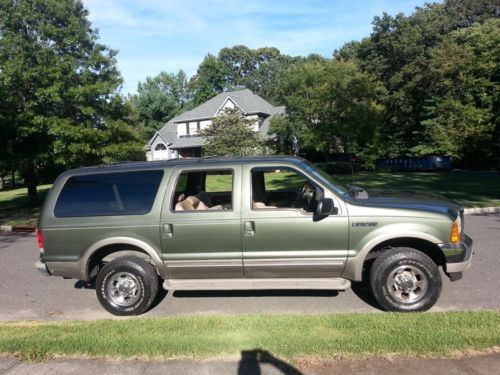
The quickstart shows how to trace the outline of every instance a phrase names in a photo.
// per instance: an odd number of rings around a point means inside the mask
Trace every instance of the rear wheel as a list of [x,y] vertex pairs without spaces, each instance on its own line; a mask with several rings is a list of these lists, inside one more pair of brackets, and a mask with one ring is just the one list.
[[387,311],[400,311],[404,312],[417,311],[425,311],[432,307],[437,301],[440,294],[442,282],[438,266],[428,256],[417,250],[409,248],[394,248],[385,251],[378,256],[371,267],[370,274],[370,286],[373,294],[378,303]]
[[138,315],[147,311],[157,296],[159,283],[157,274],[153,266],[144,260],[138,257],[131,256],[117,258],[109,263],[99,272],[96,282],[96,293],[99,301],[106,310],[115,315]]

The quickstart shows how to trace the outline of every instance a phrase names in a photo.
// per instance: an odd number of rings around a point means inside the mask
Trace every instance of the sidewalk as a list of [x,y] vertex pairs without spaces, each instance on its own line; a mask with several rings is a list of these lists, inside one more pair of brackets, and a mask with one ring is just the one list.
[[196,361],[188,360],[148,361],[127,360],[117,361],[96,360],[60,359],[37,363],[20,361],[12,357],[0,357],[0,375],[41,374],[48,374],[53,375],[64,374],[97,373],[101,375],[110,374],[118,374],[122,375],[133,374],[180,374],[184,375],[221,374],[249,375],[254,374],[270,375],[289,374],[295,375],[304,374],[316,374],[320,375],[333,374],[382,374],[386,375],[395,374],[423,374],[429,375],[436,374],[478,374],[500,374],[500,353],[454,359],[403,359],[337,360],[325,362],[305,362],[295,367],[272,356],[260,353],[256,356],[249,352],[239,361],[222,360],[218,361]]

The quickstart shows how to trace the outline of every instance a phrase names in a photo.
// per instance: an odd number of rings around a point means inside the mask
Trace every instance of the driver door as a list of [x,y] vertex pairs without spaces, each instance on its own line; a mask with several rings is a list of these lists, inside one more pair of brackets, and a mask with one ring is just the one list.
[[313,221],[313,212],[319,199],[325,195],[329,197],[333,194],[326,191],[319,183],[295,168],[286,166],[253,167],[247,164],[243,169],[242,204],[242,229],[243,261],[245,276],[251,278],[291,278],[336,277],[340,276],[344,268],[348,250],[348,218],[345,211],[318,221]]

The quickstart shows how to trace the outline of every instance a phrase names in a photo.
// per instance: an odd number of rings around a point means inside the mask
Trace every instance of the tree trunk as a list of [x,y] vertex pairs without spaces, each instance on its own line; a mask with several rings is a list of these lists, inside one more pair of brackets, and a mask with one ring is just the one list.
[[37,186],[37,178],[35,170],[35,166],[33,162],[29,162],[26,168],[25,173],[25,182],[27,186],[28,194],[28,205],[32,206],[36,206],[39,202],[38,203]]
[[12,188],[15,188],[16,187],[15,174],[16,171],[14,170],[12,171],[11,172],[11,182]]

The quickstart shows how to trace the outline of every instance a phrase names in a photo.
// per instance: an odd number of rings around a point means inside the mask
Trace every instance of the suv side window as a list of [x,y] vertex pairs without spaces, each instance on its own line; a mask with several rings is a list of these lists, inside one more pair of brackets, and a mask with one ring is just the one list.
[[252,171],[252,209],[298,209],[307,212],[314,212],[318,202],[323,196],[323,191],[314,183],[302,174],[290,168],[254,168]]
[[59,196],[54,209],[54,215],[59,218],[70,217],[104,216],[127,215],[140,215],[148,213],[152,207],[164,172],[158,169],[151,171],[143,171],[108,173],[74,176],[67,180]]
[[233,204],[233,170],[226,170],[185,171],[180,174],[177,181],[174,196],[172,197],[171,210],[175,212],[188,211],[227,210],[232,210]]

